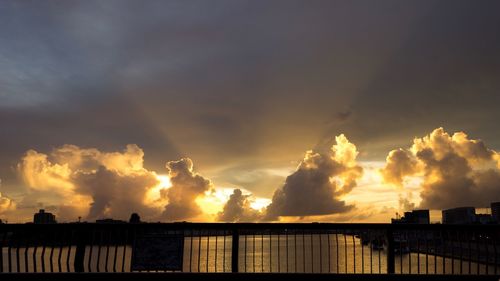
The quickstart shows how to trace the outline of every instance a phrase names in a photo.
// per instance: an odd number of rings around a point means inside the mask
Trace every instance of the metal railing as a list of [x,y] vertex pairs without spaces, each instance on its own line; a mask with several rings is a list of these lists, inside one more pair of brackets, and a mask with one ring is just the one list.
[[[274,273],[329,274],[347,275],[351,274],[392,275],[484,275],[497,276],[500,272],[500,254],[497,246],[500,240],[500,225],[420,225],[398,224],[339,224],[321,223],[299,224],[263,223],[170,223],[112,224],[73,223],[48,225],[26,224],[0,224],[0,273],[40,272],[44,273],[67,272],[139,272],[246,273],[266,274]],[[165,238],[177,238],[172,245],[180,247],[178,261],[174,258],[169,262],[176,264],[177,268],[163,267],[159,264],[148,269],[148,264],[159,263],[154,258],[138,260],[137,251],[141,249],[140,241],[155,243]],[[136,265],[146,264],[145,268]]]

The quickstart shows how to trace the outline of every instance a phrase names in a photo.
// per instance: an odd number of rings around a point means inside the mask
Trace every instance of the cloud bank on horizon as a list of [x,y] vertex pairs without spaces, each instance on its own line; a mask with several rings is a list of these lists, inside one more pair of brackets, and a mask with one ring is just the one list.
[[[143,168],[144,151],[139,147],[130,143],[123,151],[104,152],[94,148],[83,148],[73,145],[65,145],[46,153],[28,150],[17,165],[18,174],[28,189],[22,197],[15,200],[0,193],[0,215],[14,216],[23,210],[35,211],[39,207],[44,207],[55,212],[61,221],[71,221],[80,216],[89,220],[107,217],[126,219],[133,212],[138,212],[147,220],[169,221],[188,220],[222,221],[233,222],[270,221],[315,218],[349,220],[360,218],[366,219],[374,215],[358,208],[356,202],[349,202],[344,199],[356,186],[363,174],[363,163],[357,161],[358,149],[343,135],[338,135],[334,144],[326,144],[307,151],[295,170],[285,180],[282,186],[276,186],[269,205],[258,209],[251,207],[256,198],[247,191],[236,188],[227,197],[216,214],[209,214],[200,199],[213,196],[218,188],[211,180],[195,172],[193,161],[188,158],[167,162],[164,173]],[[399,193],[409,186],[409,178],[421,178],[418,188],[420,199],[418,205],[410,193],[407,197],[399,196],[399,208],[404,210],[414,208],[444,209],[459,206],[486,206],[493,201],[500,201],[500,153],[488,148],[481,140],[470,139],[463,131],[450,135],[442,127],[421,138],[415,138],[410,148],[389,151],[384,167],[379,170],[383,183],[395,186],[394,193]],[[383,212],[390,213],[393,207],[379,206]]]

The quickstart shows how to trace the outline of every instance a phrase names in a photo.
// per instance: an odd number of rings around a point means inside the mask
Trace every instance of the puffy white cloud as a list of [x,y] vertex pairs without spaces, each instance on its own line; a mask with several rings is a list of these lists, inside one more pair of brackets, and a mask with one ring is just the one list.
[[490,202],[500,200],[500,170],[497,163],[498,153],[490,149],[480,140],[469,139],[465,133],[457,132],[450,136],[443,128],[438,128],[425,137],[415,139],[410,149],[402,150],[402,149],[391,151],[387,159],[387,165],[381,172],[386,182],[402,185],[404,177],[419,176],[423,177],[420,195],[421,199],[420,208],[442,209],[460,206],[487,206]]
[[272,199],[272,203],[266,208],[266,219],[270,220],[274,220],[281,216],[308,216],[323,215],[346,212],[353,207],[348,205],[339,197],[348,193],[356,186],[356,182],[362,175],[362,169],[356,162],[356,158],[358,154],[357,150],[354,144],[350,143],[344,135],[340,135],[335,138],[336,144],[326,149],[321,149],[307,151],[304,158],[298,166],[295,172],[287,177],[283,186],[275,191]]
[[202,210],[196,201],[197,198],[203,196],[207,190],[208,191],[214,188],[210,180],[206,179],[193,171],[193,163],[191,159],[187,158],[184,158],[178,161],[169,161],[166,166],[171,183],[171,187],[164,191],[164,196],[168,201],[168,202],[163,213],[163,218],[170,220],[179,220],[192,218],[201,214]]

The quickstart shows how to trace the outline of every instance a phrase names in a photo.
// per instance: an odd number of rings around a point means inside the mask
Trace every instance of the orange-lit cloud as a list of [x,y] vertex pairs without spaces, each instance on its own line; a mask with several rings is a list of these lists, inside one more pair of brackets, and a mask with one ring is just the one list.
[[384,180],[388,183],[403,185],[403,180],[408,177],[417,176],[423,177],[420,195],[421,199],[420,208],[442,209],[460,206],[486,206],[493,201],[500,200],[500,170],[498,166],[498,153],[490,149],[480,140],[471,139],[463,132],[458,132],[450,135],[441,127],[424,137],[415,139],[410,149],[393,150],[388,154],[386,167],[381,170]]
[[224,206],[222,211],[218,215],[217,220],[227,222],[248,222],[257,221],[261,219],[263,215],[261,211],[257,210],[252,207],[252,195],[248,194],[244,195],[240,189],[234,189],[228,200]]
[[169,220],[177,220],[193,218],[201,214],[202,210],[196,201],[197,198],[203,196],[207,190],[213,189],[213,185],[210,180],[206,179],[193,171],[193,163],[191,159],[187,158],[184,158],[178,161],[169,161],[166,166],[170,180],[172,185],[164,194],[168,202],[163,213],[163,218]]
[[272,203],[266,208],[266,218],[272,220],[282,216],[307,216],[322,215],[346,212],[353,207],[346,204],[340,197],[348,193],[356,186],[356,182],[362,175],[363,169],[357,164],[356,159],[358,153],[354,144],[350,143],[344,135],[340,135],[335,138],[336,144],[330,147],[307,151],[304,158],[300,163],[294,173],[287,177],[284,185],[275,191],[272,199]]
[[31,150],[26,153],[18,165],[18,169],[24,181],[31,191],[51,197],[53,201],[46,203],[58,206],[58,215],[63,219],[75,219],[79,216],[90,219],[106,217],[127,218],[131,212],[141,212],[147,217],[154,216],[155,211],[144,203],[145,194],[158,183],[156,173],[143,168],[143,152],[137,145],[128,145],[123,152],[102,152],[96,149],[86,149],[71,145],[65,145],[55,149],[48,155]]
[[4,214],[7,212],[12,211],[16,209],[16,204],[9,198],[2,195],[2,193],[0,193],[0,215]]

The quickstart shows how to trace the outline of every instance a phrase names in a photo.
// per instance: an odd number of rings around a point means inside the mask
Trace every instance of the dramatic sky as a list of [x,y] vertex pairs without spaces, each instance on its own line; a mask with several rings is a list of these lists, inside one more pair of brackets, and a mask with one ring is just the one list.
[[110,217],[127,219],[132,211],[148,220],[171,221],[357,221],[386,222],[398,212],[414,208],[444,209],[459,206],[487,207],[491,201],[500,201],[500,53],[500,1],[333,1],[329,0],[213,1],[78,1],[20,1],[0,0],[0,220],[27,221],[40,207],[54,212],[61,221]]

